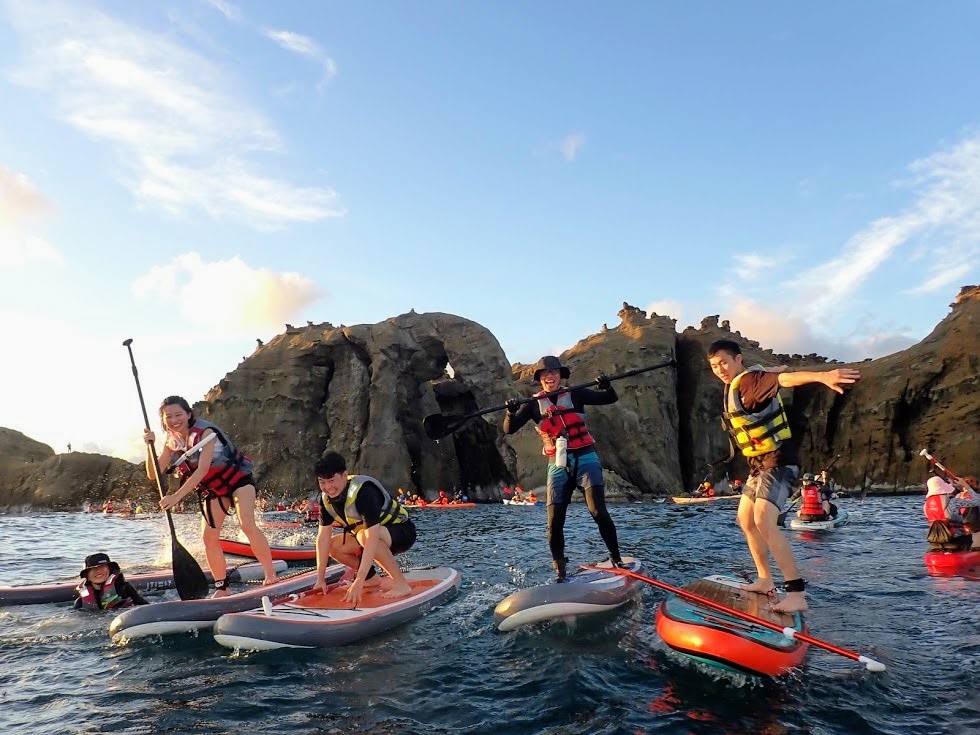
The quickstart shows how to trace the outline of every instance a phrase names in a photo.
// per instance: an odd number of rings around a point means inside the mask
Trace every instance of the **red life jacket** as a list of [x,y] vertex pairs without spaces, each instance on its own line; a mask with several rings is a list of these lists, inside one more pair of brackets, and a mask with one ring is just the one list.
[[119,596],[115,586],[118,574],[112,573],[106,580],[102,586],[101,595],[101,600],[97,598],[94,588],[88,580],[84,580],[78,585],[77,590],[84,609],[97,610],[103,610],[129,607],[134,604],[130,598],[123,598]]
[[563,434],[566,438],[568,450],[580,449],[594,445],[595,441],[586,427],[584,414],[576,411],[569,391],[563,392],[553,399],[538,397],[545,395],[547,391],[542,391],[533,395],[538,398],[538,406],[542,419],[538,427],[543,436],[545,456],[554,456],[556,452],[553,441]]
[[[235,446],[216,425],[196,417],[190,429],[186,447],[178,447],[170,446],[172,450],[180,453],[200,442],[205,431],[210,428],[217,435],[211,465],[197,489],[204,499],[227,496],[233,491],[241,480],[252,474],[253,468],[251,460],[240,451]],[[177,468],[178,474],[182,481],[197,469],[200,459],[200,452],[196,452]]]
[[936,494],[927,498],[924,505],[924,511],[926,518],[930,523],[937,522],[943,523],[948,529],[953,539],[970,535],[962,522],[962,516],[958,513],[950,514],[948,508],[948,494]]
[[801,495],[802,500],[801,502],[800,515],[825,517],[826,515],[822,503],[822,494],[819,487],[814,484],[808,484],[804,486]]

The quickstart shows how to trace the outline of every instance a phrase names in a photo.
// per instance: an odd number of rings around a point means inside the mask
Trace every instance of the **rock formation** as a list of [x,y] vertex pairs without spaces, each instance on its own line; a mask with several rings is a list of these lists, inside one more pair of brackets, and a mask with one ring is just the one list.
[[[421,419],[433,413],[466,415],[536,391],[531,365],[509,365],[494,335],[477,323],[450,314],[410,312],[378,324],[335,327],[327,322],[294,327],[264,344],[193,407],[196,413],[223,427],[256,462],[260,490],[297,497],[315,490],[311,465],[328,448],[344,453],[352,470],[377,476],[392,490],[402,487],[420,492],[459,488],[480,499],[495,498],[504,483],[535,487],[544,483],[545,465],[538,436],[529,426],[506,438],[500,430],[502,411],[467,421],[457,433],[436,442],[424,433]],[[863,380],[842,396],[816,384],[785,392],[793,427],[802,444],[804,470],[817,471],[839,453],[843,455],[833,473],[842,485],[865,492],[898,492],[920,489],[929,469],[917,450],[927,446],[948,465],[965,473],[980,470],[976,439],[980,425],[980,287],[964,287],[949,314],[924,341],[902,352],[859,364]],[[600,373],[615,374],[675,357],[678,365],[615,382],[620,399],[615,405],[587,409],[612,497],[673,493],[698,483],[710,462],[728,454],[728,442],[719,421],[723,385],[708,370],[705,348],[717,338],[733,339],[743,347],[746,364],[787,365],[797,369],[833,369],[822,356],[778,355],[745,338],[715,315],[677,335],[674,321],[624,304],[618,326],[588,337],[559,357],[572,370],[571,384],[587,383]],[[156,496],[139,465],[81,452],[62,456],[16,432],[0,429],[0,508],[25,505],[77,507],[84,498]],[[738,459],[727,467],[732,476],[745,476]]]
[[0,510],[15,510],[28,507],[41,507],[76,510],[86,498],[101,500],[106,498],[144,500],[159,496],[148,482],[141,466],[116,458],[81,452],[56,455],[50,447],[9,429],[0,428]]

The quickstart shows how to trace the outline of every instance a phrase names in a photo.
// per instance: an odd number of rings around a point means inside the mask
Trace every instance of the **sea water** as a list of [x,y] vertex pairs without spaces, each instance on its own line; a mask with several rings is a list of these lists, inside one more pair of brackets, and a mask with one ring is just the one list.
[[[652,623],[664,592],[648,587],[637,601],[611,614],[499,633],[493,631],[493,606],[516,589],[546,582],[552,574],[542,507],[492,505],[469,509],[412,511],[419,530],[417,546],[400,558],[404,566],[451,565],[464,575],[460,596],[425,616],[372,639],[330,650],[237,653],[216,645],[208,632],[113,645],[106,634],[112,614],[81,613],[61,604],[0,608],[0,733],[302,733],[580,735],[604,733],[767,733],[918,735],[980,732],[976,676],[980,668],[980,580],[928,577],[923,561],[925,528],[919,496],[839,501],[852,514],[848,526],[823,534],[788,532],[808,583],[811,634],[886,662],[887,672],[875,675],[850,660],[811,647],[804,668],[780,680],[748,680],[695,664],[663,646]],[[169,532],[163,519],[125,520],[101,514],[39,513],[0,517],[0,585],[76,578],[86,554],[105,550],[129,572],[168,565]],[[611,505],[624,554],[642,558],[648,574],[678,587],[708,573],[753,573],[751,562],[730,504],[685,505]],[[572,565],[603,560],[607,555],[584,504],[571,506],[565,532]],[[177,517],[181,542],[204,563],[196,518]],[[172,590],[153,599],[174,599]]]

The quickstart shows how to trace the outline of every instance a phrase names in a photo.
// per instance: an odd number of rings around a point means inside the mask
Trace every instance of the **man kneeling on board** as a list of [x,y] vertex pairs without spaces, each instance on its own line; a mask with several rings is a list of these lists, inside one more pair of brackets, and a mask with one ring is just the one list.
[[[416,529],[403,506],[391,496],[379,481],[366,475],[347,475],[345,459],[338,453],[328,450],[316,464],[315,471],[320,491],[320,523],[316,540],[317,560],[317,582],[315,589],[326,590],[325,573],[330,556],[357,572],[344,599],[358,606],[364,589],[381,585],[374,562],[388,574],[391,583],[386,583],[385,598],[397,598],[411,594],[411,587],[399,568],[395,555],[410,550],[416,539]],[[335,520],[343,526],[343,534],[332,535],[331,527]]]

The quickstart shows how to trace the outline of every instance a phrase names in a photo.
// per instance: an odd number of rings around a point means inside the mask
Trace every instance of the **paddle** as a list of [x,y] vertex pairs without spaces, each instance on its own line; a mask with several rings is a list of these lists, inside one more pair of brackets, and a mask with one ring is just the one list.
[[796,639],[864,664],[869,671],[881,672],[886,670],[885,664],[878,661],[795,630],[731,608],[698,595],[626,569],[615,567],[607,568],[585,567],[630,577],[691,600],[705,607],[743,619],[781,633],[789,639]]
[[[179,542],[171,512],[167,509],[166,514],[171,533],[172,551],[172,563],[175,587],[182,600],[201,599],[207,596],[209,588],[208,580],[197,561]],[[150,425],[131,346],[133,339],[127,339],[122,343],[128,350],[146,429],[150,431]],[[153,443],[147,443],[153,464],[157,488],[161,499],[165,496],[159,464]]]
[[920,456],[924,456],[929,462],[943,473],[953,483],[959,482],[961,478],[953,473],[941,463],[937,460],[925,448],[920,451]]
[[[434,414],[427,416],[423,419],[423,428],[430,439],[438,440],[455,432],[471,419],[490,413],[507,409],[507,404],[504,404],[463,415],[445,414]],[[519,405],[535,402],[541,398],[552,397],[571,391],[592,386],[596,384],[595,380],[574,386],[561,388],[547,393],[518,400]],[[651,366],[636,369],[606,377],[610,381],[623,379],[654,370],[677,365],[674,359]]]
[[[785,526],[785,520],[787,515],[802,498],[802,487],[798,495],[796,494],[789,505],[781,512],[777,518],[777,524],[780,526]],[[828,472],[843,455],[839,454],[818,474],[822,474]]]

